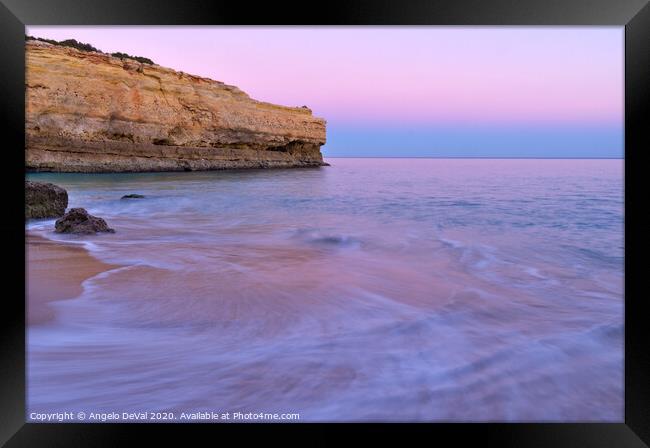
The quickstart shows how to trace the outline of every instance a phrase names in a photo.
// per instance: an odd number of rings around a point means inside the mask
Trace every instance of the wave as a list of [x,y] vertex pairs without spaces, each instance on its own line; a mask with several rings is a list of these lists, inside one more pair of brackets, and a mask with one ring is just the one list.
[[[74,205],[89,207],[118,231],[111,235],[73,236],[52,233],[53,220],[27,223],[27,230],[51,240],[81,245],[98,259],[118,266],[84,281],[80,297],[56,303],[57,321],[28,328],[28,408],[33,411],[74,410],[136,411],[146,402],[150,410],[175,411],[224,410],[300,412],[304,421],[585,421],[619,421],[622,415],[623,241],[617,231],[622,221],[618,171],[580,177],[574,174],[591,170],[589,163],[553,162],[551,169],[544,161],[517,162],[512,170],[493,161],[488,169],[479,161],[463,161],[469,171],[452,169],[455,162],[428,159],[407,170],[394,170],[396,162],[340,159],[336,169],[285,173],[182,173],[166,175],[128,175],[119,178],[65,175],[60,178]],[[119,201],[123,193],[144,193],[149,201]],[[566,194],[572,188],[581,195]]]

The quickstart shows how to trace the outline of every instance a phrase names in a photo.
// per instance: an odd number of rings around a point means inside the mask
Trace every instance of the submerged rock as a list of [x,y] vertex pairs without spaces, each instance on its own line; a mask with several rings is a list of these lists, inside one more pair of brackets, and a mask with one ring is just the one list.
[[121,199],[134,199],[145,198],[145,196],[140,194],[128,194],[123,196],[122,195]]
[[100,232],[105,232],[114,233],[114,229],[109,228],[105,220],[101,218],[90,215],[84,208],[72,208],[61,218],[56,221],[55,226],[55,231],[58,233],[90,234]]
[[25,181],[25,215],[26,219],[50,218],[60,217],[64,214],[68,204],[68,196],[66,190],[56,185],[49,183]]

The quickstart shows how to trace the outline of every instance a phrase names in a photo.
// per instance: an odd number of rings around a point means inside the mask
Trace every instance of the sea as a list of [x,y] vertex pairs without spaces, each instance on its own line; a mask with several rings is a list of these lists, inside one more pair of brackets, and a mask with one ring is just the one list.
[[[78,236],[54,234],[54,220],[32,221],[25,227],[30,234],[85,247],[93,257],[115,266],[83,282],[83,294],[53,303],[55,319],[27,328],[27,412],[114,415],[128,421],[127,414],[144,413],[176,422],[189,413],[211,413],[216,421],[231,421],[236,414],[246,421],[379,422],[622,422],[624,415],[624,161],[591,159],[453,159],[331,158],[327,167],[313,168],[163,173],[80,174],[30,173],[27,179],[54,183],[68,190],[70,207],[81,207],[106,220],[116,233]],[[120,199],[125,194],[143,194],[143,199]]]

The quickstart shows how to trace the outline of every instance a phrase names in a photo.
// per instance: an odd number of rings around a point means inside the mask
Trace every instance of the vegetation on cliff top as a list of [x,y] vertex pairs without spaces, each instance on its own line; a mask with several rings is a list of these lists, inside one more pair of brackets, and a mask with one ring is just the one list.
[[111,56],[116,57],[122,59],[126,58],[133,59],[139,62],[149,64],[154,64],[154,62],[150,59],[144,57],[136,56],[132,56],[125,53],[117,52],[113,53],[111,53]]
[[[74,39],[69,39],[62,41],[58,41],[50,39],[35,37],[26,35],[26,40],[35,40],[45,42],[53,45],[69,47],[84,51],[89,51],[107,54],[91,45],[86,43],[79,42]],[[152,60],[148,58],[139,56],[134,56],[120,52],[110,53],[110,55],[124,60],[126,58],[135,60],[141,63],[150,64],[155,64]]]

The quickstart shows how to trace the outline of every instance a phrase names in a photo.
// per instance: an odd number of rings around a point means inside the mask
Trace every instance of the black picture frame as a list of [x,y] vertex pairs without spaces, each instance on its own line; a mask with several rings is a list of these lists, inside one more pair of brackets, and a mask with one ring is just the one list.
[[[4,291],[1,311],[0,368],[0,442],[12,447],[67,446],[120,446],[134,444],[137,439],[186,442],[186,437],[198,435],[220,444],[226,436],[246,437],[251,434],[267,436],[298,432],[294,440],[304,444],[331,443],[341,430],[358,432],[361,436],[406,442],[405,436],[419,436],[428,443],[451,439],[455,443],[471,442],[499,446],[528,447],[643,447],[650,443],[650,351],[644,343],[649,340],[649,326],[644,323],[646,295],[642,293],[643,245],[636,243],[644,223],[639,211],[642,207],[643,152],[650,149],[647,120],[650,115],[650,6],[647,0],[457,0],[379,1],[345,0],[311,3],[283,7],[276,2],[254,4],[201,0],[0,0],[0,114],[5,130],[2,136],[3,217],[0,221],[5,266],[2,270]],[[329,24],[348,25],[612,25],[625,27],[625,417],[622,423],[492,424],[292,424],[241,425],[187,424],[38,424],[25,422],[25,294],[24,169],[25,60],[24,45],[25,25],[242,25],[246,24],[309,25]]]

